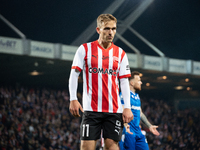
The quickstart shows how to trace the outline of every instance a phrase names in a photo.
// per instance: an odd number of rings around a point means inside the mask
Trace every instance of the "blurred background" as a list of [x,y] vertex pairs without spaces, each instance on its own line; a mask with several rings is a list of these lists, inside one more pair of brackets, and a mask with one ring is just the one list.
[[[83,43],[93,41],[97,39],[98,35],[95,30],[96,26],[96,18],[102,13],[112,13],[118,20],[117,32],[114,42],[117,46],[122,47],[128,55],[131,71],[137,70],[141,72],[142,80],[142,91],[139,92],[141,98],[143,110],[150,122],[159,125],[160,137],[155,137],[142,124],[142,129],[146,132],[146,136],[149,144],[150,149],[194,149],[200,148],[199,130],[200,88],[200,32],[199,28],[200,0],[184,0],[180,1],[166,0],[159,1],[153,0],[129,0],[83,1],[78,0],[70,1],[41,1],[37,0],[33,1],[20,1],[0,0],[0,103],[1,107],[0,112],[0,125],[1,149],[65,149],[78,150],[80,142],[79,139],[79,132],[80,118],[75,118],[71,116],[68,109],[69,103],[68,80],[73,57],[79,45]],[[80,102],[82,98],[82,76],[79,77],[78,94]],[[97,149],[101,148],[100,141],[97,145]]]

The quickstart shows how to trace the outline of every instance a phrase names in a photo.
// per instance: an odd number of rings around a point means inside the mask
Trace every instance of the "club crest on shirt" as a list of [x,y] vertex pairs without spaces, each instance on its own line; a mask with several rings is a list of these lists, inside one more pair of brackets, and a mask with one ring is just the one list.
[[115,62],[119,62],[119,58],[115,56],[113,56],[113,61]]

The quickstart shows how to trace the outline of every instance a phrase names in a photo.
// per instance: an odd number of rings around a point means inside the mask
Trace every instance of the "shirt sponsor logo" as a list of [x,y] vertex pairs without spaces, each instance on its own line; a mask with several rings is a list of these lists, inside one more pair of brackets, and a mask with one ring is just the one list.
[[105,68],[107,69],[102,68],[98,68],[94,67],[95,68],[90,67],[89,69],[89,73],[99,73],[111,75],[116,76],[118,75],[118,71],[117,70],[109,69]]
[[132,109],[136,110],[140,110],[140,108],[141,107],[132,105],[131,108]]

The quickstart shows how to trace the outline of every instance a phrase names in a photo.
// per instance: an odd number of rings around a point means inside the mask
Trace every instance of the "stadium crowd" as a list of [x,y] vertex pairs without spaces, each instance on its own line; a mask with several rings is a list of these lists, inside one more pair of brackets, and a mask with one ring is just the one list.
[[159,126],[158,130],[159,130],[160,135],[159,136],[155,136],[149,132],[148,133],[148,129],[143,126],[142,125],[143,128],[146,132],[146,136],[149,144],[149,148],[152,150],[200,150],[200,136],[199,138],[200,130],[200,119],[199,121],[200,111],[197,109],[193,108],[189,108],[181,110],[177,110],[172,106],[168,104],[167,103],[167,102],[162,100],[158,100],[150,98],[151,99],[143,99],[142,102],[142,109],[145,114],[149,120],[149,121],[154,123],[154,124]]
[[[16,87],[9,87],[1,86],[0,89],[0,150],[67,150],[79,150],[80,139],[79,136],[80,118],[74,118],[69,112],[69,96],[67,90],[56,90],[48,88],[29,88],[20,86]],[[200,120],[199,122],[200,111],[193,109],[176,110],[165,101],[151,98],[141,98],[143,112],[151,122],[159,126],[160,136],[157,137],[153,135],[142,125],[142,129],[146,131],[146,136],[151,150],[177,150],[181,149],[190,150],[200,150]],[[81,101],[81,94],[78,93],[79,100]],[[97,150],[100,146],[98,141]]]

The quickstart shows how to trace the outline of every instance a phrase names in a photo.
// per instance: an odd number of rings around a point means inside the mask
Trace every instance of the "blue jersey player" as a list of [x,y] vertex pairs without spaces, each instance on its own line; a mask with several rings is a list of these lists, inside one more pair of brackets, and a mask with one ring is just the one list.
[[[134,119],[130,122],[127,124],[125,124],[125,126],[123,130],[121,142],[120,140],[119,144],[120,150],[149,150],[148,144],[146,139],[144,135],[142,134],[141,129],[139,125],[140,124],[140,120],[146,125],[153,134],[158,136],[159,134],[159,133],[156,128],[158,128],[158,126],[153,125],[148,121],[146,117],[143,113],[141,107],[141,103],[139,95],[136,92],[135,94],[136,90],[141,90],[141,86],[142,82],[141,83],[140,73],[136,71],[134,71],[131,73],[131,77],[129,78],[130,94],[131,109],[134,116]],[[122,105],[124,104],[123,98],[122,98],[121,94],[120,94]]]

